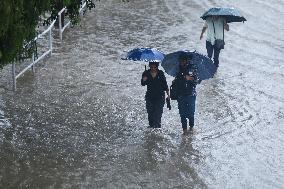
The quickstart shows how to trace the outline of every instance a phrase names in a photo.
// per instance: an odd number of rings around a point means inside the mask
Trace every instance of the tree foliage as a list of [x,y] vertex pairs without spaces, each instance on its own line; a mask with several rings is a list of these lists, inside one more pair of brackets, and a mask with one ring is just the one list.
[[[46,13],[50,13],[50,17],[47,18],[44,23],[49,24],[53,20],[57,18],[58,12],[62,7],[66,6],[68,10],[68,14],[73,24],[79,22],[79,13],[78,11],[83,0],[0,0],[0,68],[3,68],[3,66],[21,58],[24,53],[30,55],[34,47],[32,42],[30,45],[25,45],[29,41],[33,40],[36,35],[36,29],[40,21],[40,17]],[[95,7],[93,0],[85,0],[89,9],[91,9]]]

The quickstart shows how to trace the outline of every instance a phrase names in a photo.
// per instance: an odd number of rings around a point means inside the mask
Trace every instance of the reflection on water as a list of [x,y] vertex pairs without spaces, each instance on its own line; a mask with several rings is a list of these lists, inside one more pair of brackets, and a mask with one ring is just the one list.
[[[19,79],[17,92],[2,90],[4,118],[1,111],[0,136],[0,188],[258,188],[280,188],[284,185],[283,128],[284,100],[282,96],[284,90],[283,71],[283,34],[275,38],[269,34],[283,31],[284,22],[278,19],[283,13],[284,3],[278,0],[272,6],[263,1],[190,1],[156,0],[147,2],[137,1],[123,3],[116,1],[99,2],[95,11],[86,14],[80,27],[71,28],[66,32],[62,44],[56,44],[54,55],[37,66],[35,74],[29,73]],[[145,64],[119,60],[120,55],[125,51],[135,47],[155,47],[166,53],[182,49],[196,49],[205,54],[204,41],[200,42],[199,37],[203,22],[199,17],[203,11],[214,5],[234,6],[239,8],[249,22],[230,24],[230,32],[226,33],[226,47],[221,53],[220,58],[221,64],[215,77],[198,85],[196,126],[194,134],[183,136],[176,102],[172,101],[172,110],[163,109],[162,129],[152,130],[147,129],[147,118],[144,99],[145,89],[140,86],[140,79]],[[174,78],[167,76],[168,84]],[[257,13],[267,15],[260,18]],[[2,77],[3,83],[10,83]]]

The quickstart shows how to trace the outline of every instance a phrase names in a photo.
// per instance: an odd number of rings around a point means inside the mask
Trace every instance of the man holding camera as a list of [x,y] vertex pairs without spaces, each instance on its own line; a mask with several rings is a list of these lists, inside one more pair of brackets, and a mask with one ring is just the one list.
[[185,135],[188,131],[187,120],[188,118],[189,126],[189,131],[192,131],[194,126],[195,103],[196,99],[196,86],[198,82],[197,71],[196,65],[190,63],[189,58],[186,54],[181,54],[179,58],[179,71],[176,77],[174,82],[176,82],[177,90],[177,97],[179,112],[180,115],[183,132]]

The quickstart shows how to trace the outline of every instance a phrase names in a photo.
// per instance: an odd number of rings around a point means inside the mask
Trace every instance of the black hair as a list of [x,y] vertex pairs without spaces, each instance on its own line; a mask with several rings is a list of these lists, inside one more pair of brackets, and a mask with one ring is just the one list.
[[149,62],[149,66],[154,65],[158,67],[159,66],[159,62]]
[[193,56],[194,55],[186,52],[182,52],[180,53],[178,58],[179,62],[184,61],[186,61],[188,63],[192,60]]
[[179,62],[184,61],[188,62],[189,60],[189,59],[188,55],[184,52],[180,54],[178,60],[179,58]]

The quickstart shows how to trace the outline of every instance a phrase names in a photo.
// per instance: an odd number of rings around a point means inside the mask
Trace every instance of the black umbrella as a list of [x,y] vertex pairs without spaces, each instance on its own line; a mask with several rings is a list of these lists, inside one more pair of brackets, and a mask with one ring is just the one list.
[[176,76],[179,70],[179,57],[183,54],[189,57],[191,63],[196,65],[199,80],[205,80],[213,77],[217,69],[211,59],[195,51],[177,51],[166,55],[165,56],[161,64],[161,65],[164,69],[166,73],[174,77]]
[[209,17],[216,16],[220,16],[225,18],[227,22],[227,23],[234,22],[243,22],[247,20],[240,14],[238,10],[234,8],[224,7],[213,7],[215,8],[211,8],[207,11],[200,17],[204,20],[205,20]]

